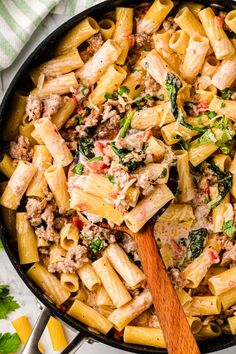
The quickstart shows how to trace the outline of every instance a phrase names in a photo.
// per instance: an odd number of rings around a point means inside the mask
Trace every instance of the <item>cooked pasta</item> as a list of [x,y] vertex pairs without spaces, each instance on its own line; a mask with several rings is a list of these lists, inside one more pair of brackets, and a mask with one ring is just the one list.
[[[236,174],[235,134],[236,130],[236,95],[235,10],[222,12],[221,8],[204,6],[195,2],[176,2],[169,0],[156,0],[152,2],[114,8],[113,12],[85,18],[71,29],[58,41],[45,58],[30,70],[31,92],[16,91],[3,133],[3,145],[0,156],[1,185],[0,212],[7,229],[15,238],[20,263],[28,269],[27,274],[51,301],[71,316],[97,332],[112,335],[122,331],[124,342],[162,348],[166,347],[134,240],[131,236],[116,230],[125,225],[134,233],[138,233],[146,224],[155,220],[154,234],[161,256],[196,339],[201,340],[217,337],[227,328],[236,333],[235,307],[236,303],[236,226],[235,222]],[[54,319],[50,319],[49,328],[54,350],[62,350],[66,344],[61,325]]]

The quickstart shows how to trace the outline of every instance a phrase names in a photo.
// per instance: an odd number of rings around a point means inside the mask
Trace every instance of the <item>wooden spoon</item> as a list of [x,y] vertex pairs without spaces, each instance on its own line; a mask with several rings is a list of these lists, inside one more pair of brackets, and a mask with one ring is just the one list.
[[125,226],[114,226],[112,229],[107,223],[102,223],[101,226],[112,230],[116,230],[124,232],[132,236],[135,240],[139,256],[142,264],[143,270],[147,278],[147,282],[152,295],[154,306],[164,335],[167,348],[169,354],[201,354],[190,328],[185,314],[174,289],[161,258],[154,236],[154,222],[148,222],[138,233],[134,233]]

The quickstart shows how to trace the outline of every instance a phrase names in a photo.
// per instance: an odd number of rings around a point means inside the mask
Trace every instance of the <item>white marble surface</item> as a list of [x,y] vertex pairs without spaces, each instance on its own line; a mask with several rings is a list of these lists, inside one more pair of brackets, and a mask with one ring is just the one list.
[[[0,285],[5,283],[10,285],[11,292],[17,300],[21,307],[10,315],[8,320],[0,320],[0,332],[8,331],[13,333],[13,329],[10,321],[24,314],[29,317],[32,326],[36,320],[39,313],[36,303],[36,299],[22,282],[7,257],[4,251],[0,251]],[[16,72],[27,57],[34,49],[42,39],[67,19],[67,16],[49,15],[43,22],[38,30],[33,35],[31,39],[17,59],[9,69],[5,70],[2,76],[4,90],[6,90]],[[81,354],[125,354],[126,352],[103,345],[99,343],[93,344],[84,344],[78,352]],[[53,352],[47,331],[44,332],[42,339],[42,343],[45,349],[45,354],[52,354]],[[220,354],[236,354],[236,347],[217,352]],[[69,339],[73,338],[74,332],[70,329],[66,327],[66,333]],[[0,94],[0,100],[1,101],[3,94]]]

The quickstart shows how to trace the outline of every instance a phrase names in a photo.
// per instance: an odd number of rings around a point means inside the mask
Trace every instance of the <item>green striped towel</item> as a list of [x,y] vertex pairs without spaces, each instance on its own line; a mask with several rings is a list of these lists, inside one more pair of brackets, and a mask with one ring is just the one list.
[[47,15],[51,12],[56,14],[60,14],[72,16],[93,5],[103,0],[0,0],[0,72],[11,65],[38,26]]

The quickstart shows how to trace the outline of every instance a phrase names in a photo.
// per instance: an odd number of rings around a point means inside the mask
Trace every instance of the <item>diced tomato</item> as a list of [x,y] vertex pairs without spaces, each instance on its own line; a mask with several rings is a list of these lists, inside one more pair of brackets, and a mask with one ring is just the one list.
[[205,186],[204,193],[208,195],[210,194],[210,189],[208,185],[206,188]]
[[197,109],[200,110],[207,110],[209,107],[208,103],[205,101],[203,100],[197,103]]
[[171,241],[171,245],[175,253],[175,257],[179,259],[179,258],[183,258],[184,257],[185,247],[186,246],[183,246],[179,245],[176,241],[172,239]]
[[103,155],[104,146],[102,142],[98,141],[95,142],[95,147],[94,149],[95,155],[101,155],[99,154]]
[[72,222],[73,226],[79,229],[79,230],[83,228],[82,227],[84,226],[84,224],[80,218],[78,217],[80,216],[73,216],[72,218]]
[[209,249],[207,253],[208,253],[209,260],[210,258],[211,263],[216,264],[214,263],[218,263],[220,262],[220,258],[216,250],[214,250],[216,249],[212,247],[210,248]]
[[129,40],[130,47],[133,48],[135,44],[136,40],[135,36],[131,34],[128,38]]
[[78,102],[76,97],[73,93],[72,98],[75,104],[79,103]]
[[72,134],[76,131],[73,129],[69,129],[68,128],[67,133]]
[[102,174],[106,172],[108,168],[108,166],[102,161],[96,161],[92,162],[88,162],[86,166],[90,169],[89,170],[93,172],[94,173]]
[[77,206],[80,211],[86,211],[88,209],[86,204],[82,203],[78,203]]
[[119,331],[115,329],[114,330],[114,338],[117,340],[121,340],[123,336],[124,332],[124,330],[120,331]]
[[219,16],[215,16],[214,20],[216,25],[220,28],[222,28],[224,24],[224,20],[223,17]]
[[110,194],[110,196],[114,199],[116,199],[117,198],[119,194],[118,191],[112,191]]
[[127,37],[131,36],[132,33],[130,32],[126,32],[128,33],[123,34],[123,37]]

